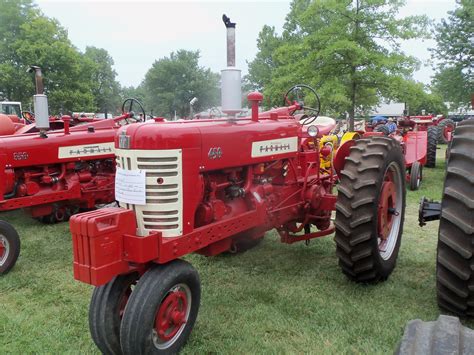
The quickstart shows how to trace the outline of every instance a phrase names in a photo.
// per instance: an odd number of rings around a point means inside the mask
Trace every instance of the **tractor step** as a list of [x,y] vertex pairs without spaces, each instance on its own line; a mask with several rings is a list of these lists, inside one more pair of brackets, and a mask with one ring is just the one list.
[[441,211],[441,203],[432,200],[425,197],[422,197],[420,201],[419,210],[419,215],[418,219],[420,227],[424,226],[428,222],[440,219]]

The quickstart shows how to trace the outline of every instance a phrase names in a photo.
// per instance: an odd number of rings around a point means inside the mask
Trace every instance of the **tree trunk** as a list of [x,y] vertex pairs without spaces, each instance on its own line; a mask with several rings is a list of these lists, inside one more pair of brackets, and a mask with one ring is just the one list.
[[351,94],[350,92],[351,105],[349,111],[348,128],[350,132],[353,132],[354,130],[355,109],[356,105],[356,94],[357,84],[355,78],[356,68],[355,65],[352,69],[351,82],[352,80],[351,87]]

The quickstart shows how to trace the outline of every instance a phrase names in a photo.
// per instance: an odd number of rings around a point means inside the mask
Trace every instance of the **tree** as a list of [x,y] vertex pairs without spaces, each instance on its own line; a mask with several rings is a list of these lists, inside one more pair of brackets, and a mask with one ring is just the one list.
[[27,69],[32,65],[39,65],[43,70],[45,91],[49,99],[50,112],[54,113],[70,111],[84,111],[111,110],[115,108],[113,96],[119,97],[118,84],[115,80],[115,73],[112,68],[113,61],[105,50],[89,47],[83,55],[70,42],[67,32],[58,22],[43,15],[31,0],[0,0],[0,98],[15,101],[22,101],[25,105],[31,102],[34,91],[34,80],[32,74],[27,73]]
[[86,62],[86,66],[91,84],[92,92],[94,99],[94,103],[96,107],[96,111],[105,112],[115,112],[120,104],[120,86],[116,79],[117,74],[113,68],[114,62],[112,58],[105,49],[87,46],[84,55],[84,59]]
[[199,51],[193,51],[179,50],[168,57],[157,60],[147,72],[142,86],[145,93],[145,102],[148,108],[153,109],[155,115],[160,115],[169,117],[173,117],[175,113],[181,117],[188,117],[190,110],[189,101],[197,96],[198,101],[194,107],[195,112],[211,107],[217,104],[219,95],[218,86],[219,76],[208,69],[199,66]]
[[458,7],[453,11],[449,12],[448,20],[444,19],[436,26],[434,35],[437,42],[437,48],[432,50],[433,58],[439,62],[435,76],[433,81],[435,90],[446,100],[458,107],[463,106],[469,106],[471,96],[474,92],[474,3],[470,0],[458,0]]
[[[405,55],[401,52],[399,44],[400,40],[423,36],[427,20],[424,16],[397,17],[398,10],[404,1],[394,0],[355,0],[351,1],[329,0],[292,0],[290,12],[286,18],[283,34],[279,38],[279,46],[266,56],[262,50],[268,44],[259,42],[259,49],[264,58],[257,57],[249,66],[249,78],[257,85],[264,86],[264,95],[277,98],[271,104],[281,104],[281,94],[286,88],[297,82],[304,82],[316,87],[321,97],[323,112],[335,114],[348,112],[351,126],[357,110],[363,110],[378,103],[382,97],[393,97],[390,82],[395,79],[409,78],[417,64],[416,59]],[[272,63],[275,67],[266,66],[273,71],[269,80],[265,82],[257,82],[254,78],[262,63]],[[273,45],[278,42],[271,36],[264,36],[260,39],[269,37]]]

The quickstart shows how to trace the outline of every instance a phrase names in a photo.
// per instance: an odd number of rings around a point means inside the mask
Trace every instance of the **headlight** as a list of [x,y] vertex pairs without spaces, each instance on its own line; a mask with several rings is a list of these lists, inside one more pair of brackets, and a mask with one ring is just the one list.
[[317,126],[313,125],[312,125],[308,127],[307,131],[309,136],[312,137],[316,137],[318,135],[319,131]]

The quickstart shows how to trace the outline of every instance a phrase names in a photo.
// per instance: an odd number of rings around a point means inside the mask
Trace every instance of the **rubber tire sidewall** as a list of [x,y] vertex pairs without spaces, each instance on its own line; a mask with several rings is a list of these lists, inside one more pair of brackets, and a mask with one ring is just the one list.
[[119,314],[119,308],[122,302],[124,296],[129,287],[135,283],[140,276],[136,273],[121,275],[117,276],[111,281],[105,285],[97,287],[94,290],[91,299],[89,311],[89,326],[92,338],[94,342],[102,353],[107,354],[121,354],[120,335],[120,330],[121,320]]
[[395,162],[398,164],[400,174],[399,179],[401,185],[402,211],[399,211],[401,216],[397,240],[392,253],[389,259],[384,260],[380,254],[378,243],[378,203],[374,205],[374,222],[372,228],[372,249],[375,256],[374,258],[374,262],[377,266],[378,272],[381,277],[381,280],[386,280],[395,268],[398,255],[402,239],[405,210],[406,187],[405,186],[405,164],[402,155],[396,154],[396,150],[389,150],[384,162],[383,169],[380,171],[382,175],[379,178],[379,185],[376,194],[376,201],[380,201],[381,189],[381,183],[384,177],[385,171],[390,163]]
[[[422,177],[422,165],[417,161],[412,164],[410,171],[410,178],[409,187],[411,191],[415,191],[418,190],[421,185]],[[418,181],[418,175],[420,175],[420,180],[418,184]]]
[[[177,354],[187,341],[195,323],[199,308],[201,291],[199,277],[196,270],[188,263],[179,259],[163,265],[153,265],[142,277],[135,288],[127,304],[121,326],[121,334],[122,350],[124,354]],[[154,327],[156,314],[163,299],[172,287],[181,283],[187,284],[191,291],[191,308],[188,320],[181,334],[169,348],[165,349],[157,349],[154,344],[152,335]]]
[[9,254],[4,264],[0,268],[0,276],[8,273],[13,267],[15,265],[20,253],[21,245],[20,238],[17,232],[12,225],[4,221],[0,221],[0,232],[6,239],[9,245]]

